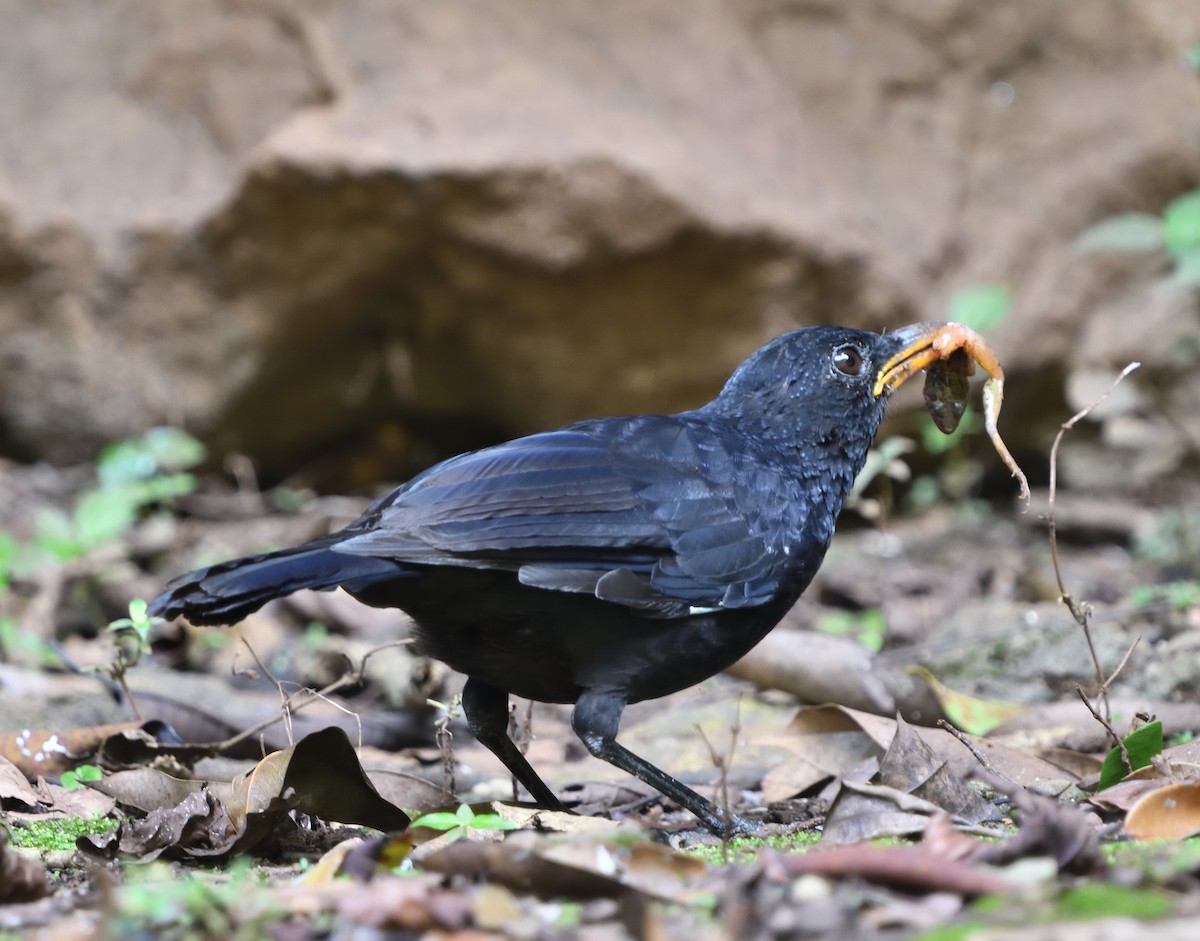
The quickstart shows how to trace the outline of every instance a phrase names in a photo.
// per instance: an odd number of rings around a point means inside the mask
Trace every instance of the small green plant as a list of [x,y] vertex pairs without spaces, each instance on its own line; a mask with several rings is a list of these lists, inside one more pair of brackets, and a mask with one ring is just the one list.
[[980,334],[986,334],[1007,320],[1011,315],[1013,304],[1012,291],[1007,285],[996,283],[984,283],[961,289],[951,296],[948,306],[948,320],[965,325]]
[[1073,244],[1077,253],[1140,253],[1163,252],[1171,261],[1173,267],[1168,281],[1176,286],[1191,289],[1200,288],[1200,190],[1193,190],[1179,196],[1170,202],[1160,215],[1142,212],[1121,213],[1103,220],[1085,231]]
[[[97,485],[83,493],[69,510],[46,509],[36,517],[33,537],[22,541],[7,533],[0,533],[0,599],[9,589],[13,578],[30,577],[78,559],[121,538],[135,524],[145,508],[194,491],[197,481],[187,470],[204,459],[204,445],[180,430],[165,427],[155,428],[136,439],[114,443],[103,450],[97,460]],[[0,658],[26,657],[45,662],[59,662],[52,649],[42,639],[25,634],[12,619],[0,616]],[[135,664],[146,646],[148,625],[143,602],[141,609],[131,608],[130,617],[111,624],[109,629],[133,633],[119,640],[127,665]]]
[[196,480],[188,470],[203,461],[204,449],[200,442],[178,429],[161,427],[152,429],[140,438],[114,443],[103,450],[97,461],[98,486],[82,494],[71,511],[46,510],[38,516],[33,546],[43,558],[47,556],[52,560],[70,561],[118,538],[133,525],[144,507],[194,492]]
[[1192,580],[1179,580],[1156,585],[1137,586],[1130,594],[1130,603],[1139,606],[1164,601],[1171,610],[1185,611],[1200,605],[1200,581]]
[[103,779],[103,772],[98,766],[87,764],[82,764],[71,770],[64,772],[61,777],[61,786],[69,790],[73,790],[83,788],[85,782],[95,782]]
[[1163,729],[1161,721],[1154,720],[1132,731],[1122,740],[1131,766],[1126,769],[1121,749],[1116,747],[1112,748],[1106,757],[1102,767],[1097,790],[1101,791],[1117,783],[1128,773],[1151,764],[1152,760],[1163,751]]
[[452,842],[464,836],[468,830],[507,830],[516,829],[516,824],[496,814],[476,814],[470,805],[464,803],[453,813],[442,811],[425,814],[412,821],[411,828],[424,827],[448,833],[448,840]]
[[52,646],[40,637],[19,628],[16,621],[9,617],[0,617],[0,659],[5,662],[18,661],[48,667],[61,665],[61,658]]
[[180,939],[224,938],[245,941],[268,936],[268,927],[282,915],[275,897],[255,876],[248,861],[235,860],[228,866],[228,876],[203,873],[180,874],[161,863],[129,867],[125,884],[115,891],[112,909],[106,921],[105,936],[158,936],[162,933]]
[[1140,536],[1135,546],[1135,554],[1141,559],[1163,567],[1185,569],[1200,572],[1200,509],[1171,509],[1164,511],[1150,531]]
[[18,546],[16,541],[11,534],[0,532],[0,594],[8,590],[10,583],[10,576],[16,556]]
[[147,612],[148,606],[146,601],[140,598],[134,598],[128,603],[128,617],[116,619],[109,623],[106,629],[116,637],[118,655],[126,668],[136,665],[149,650],[149,637],[151,629],[156,625],[163,622],[163,618],[148,616]]
[[117,619],[109,623],[106,630],[113,636],[114,654],[107,664],[92,668],[106,673],[121,686],[136,712],[136,701],[125,680],[128,670],[137,665],[150,650],[150,631],[157,624],[162,623],[163,618],[148,616],[146,602],[140,598],[134,598],[128,604],[128,617]]
[[307,624],[299,642],[302,649],[311,653],[319,653],[328,648],[330,632],[327,626],[319,621],[312,621]]
[[859,611],[836,611],[823,615],[815,624],[816,630],[827,634],[852,637],[868,649],[877,652],[882,649],[885,637],[885,625],[882,611],[876,607]]

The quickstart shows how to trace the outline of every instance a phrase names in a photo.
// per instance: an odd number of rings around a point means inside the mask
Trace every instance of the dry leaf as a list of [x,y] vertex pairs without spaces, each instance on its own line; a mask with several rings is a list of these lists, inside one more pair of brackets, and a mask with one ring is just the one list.
[[923,846],[886,847],[857,844],[818,849],[802,854],[775,857],[769,862],[764,859],[764,872],[769,875],[774,871],[782,872],[789,878],[810,874],[841,878],[849,877],[919,892],[948,892],[968,896],[1008,893],[1015,887],[999,876],[960,861],[950,866],[946,857]]
[[9,843],[7,832],[0,826],[0,904],[9,904],[33,901],[44,897],[49,894],[48,874],[44,866],[39,860],[23,856],[13,850]]
[[1130,809],[1126,817],[1124,828],[1126,833],[1138,840],[1178,840],[1200,833],[1200,783],[1177,783],[1167,785],[1144,795]]

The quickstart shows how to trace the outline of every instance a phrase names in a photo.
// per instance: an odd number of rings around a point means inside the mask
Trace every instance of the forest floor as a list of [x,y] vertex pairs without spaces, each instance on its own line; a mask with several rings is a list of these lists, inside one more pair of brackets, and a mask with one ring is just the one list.
[[[868,525],[849,516],[815,583],[763,647],[732,671],[667,699],[629,707],[620,741],[755,824],[756,834],[723,844],[651,790],[590,756],[570,731],[569,707],[513,702],[513,729],[533,765],[577,813],[543,813],[519,799],[499,762],[473,742],[453,701],[462,679],[410,653],[403,614],[364,608],[340,593],[303,593],[270,605],[231,631],[147,622],[130,599],[152,597],[165,579],[194,566],[307,538],[353,519],[364,501],[204,485],[136,500],[133,509],[83,508],[97,488],[94,467],[72,470],[0,465],[0,938],[152,937],[636,939],[799,938],[1120,938],[1152,919],[1156,939],[1194,938],[1200,924],[1200,791],[1200,604],[1198,503],[1056,495],[1057,548],[1047,539],[1047,493],[1035,493],[1031,510],[961,500]],[[1110,753],[1115,735],[1125,741],[1132,774]]]

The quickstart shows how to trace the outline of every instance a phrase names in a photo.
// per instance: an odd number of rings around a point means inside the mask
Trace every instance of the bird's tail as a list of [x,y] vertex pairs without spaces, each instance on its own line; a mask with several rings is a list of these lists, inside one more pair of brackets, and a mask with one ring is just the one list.
[[340,553],[330,548],[335,540],[317,540],[299,546],[268,553],[231,560],[184,574],[167,584],[162,593],[148,605],[148,614],[168,618],[183,615],[197,625],[224,625],[236,623],[269,601],[303,589],[330,589],[340,585],[352,590],[397,577],[406,571],[401,565],[386,559]]

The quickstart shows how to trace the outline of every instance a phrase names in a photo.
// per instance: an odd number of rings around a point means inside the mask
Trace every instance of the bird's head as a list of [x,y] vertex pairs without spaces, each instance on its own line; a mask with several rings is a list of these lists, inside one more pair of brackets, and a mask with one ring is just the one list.
[[837,455],[857,471],[884,415],[888,398],[902,383],[929,364],[919,358],[943,324],[925,321],[885,334],[838,327],[810,327],[792,331],[769,342],[740,365],[708,410],[743,423],[753,434],[805,451]]

